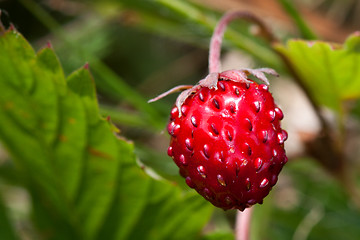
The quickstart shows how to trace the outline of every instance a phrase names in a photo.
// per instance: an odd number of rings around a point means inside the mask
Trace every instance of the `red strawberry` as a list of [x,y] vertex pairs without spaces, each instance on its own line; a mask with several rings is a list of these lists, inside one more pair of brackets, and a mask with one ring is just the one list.
[[248,78],[250,74],[269,85],[264,73],[277,75],[275,71],[269,68],[232,70],[219,73],[220,66],[219,61],[221,41],[227,24],[234,19],[244,17],[249,19],[249,15],[239,12],[232,12],[223,17],[216,28],[211,41],[209,59],[209,75],[194,86],[178,86],[150,101],[155,101],[175,91],[184,90],[177,99],[176,106],[172,109],[168,131],[171,136],[170,146],[167,151],[180,169],[180,174],[186,179],[186,183],[214,205],[226,209],[236,208],[242,211],[253,204],[262,203],[264,198],[276,183],[280,172],[287,159],[284,148],[284,142],[287,138],[287,134],[280,126],[280,121],[283,117],[282,111],[275,105],[274,100],[268,89],[268,85],[256,83]]
[[186,99],[181,108],[181,116],[179,117],[178,107],[174,107],[171,112],[171,118],[167,129],[171,136],[171,141],[168,152],[180,169],[181,175],[185,178],[187,184],[216,206],[225,209],[237,208],[241,210],[256,203],[260,203],[277,181],[279,172],[287,160],[283,146],[287,136],[286,132],[280,128],[280,121],[283,117],[281,110],[275,105],[267,85],[254,83],[242,83],[222,80],[217,83],[218,89],[216,90],[203,87]]

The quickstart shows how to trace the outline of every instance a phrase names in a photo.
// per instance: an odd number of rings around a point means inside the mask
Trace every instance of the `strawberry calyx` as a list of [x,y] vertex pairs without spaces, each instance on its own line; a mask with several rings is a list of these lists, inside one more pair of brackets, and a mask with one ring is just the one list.
[[245,69],[235,70],[231,70],[225,71],[219,74],[220,79],[223,80],[231,80],[237,82],[241,82],[250,83],[252,82],[248,78],[249,75],[252,75],[263,82],[267,85],[270,85],[269,81],[265,75],[265,73],[270,75],[277,76],[278,78],[279,74],[273,69],[269,68],[260,68],[256,69],[244,68]]
[[252,75],[269,86],[269,81],[264,73],[275,76],[279,76],[277,72],[270,68],[262,68],[254,69],[246,68],[238,70],[228,70],[220,73],[214,72],[209,74],[203,79],[199,81],[197,85],[180,85],[175,87],[171,89],[148,101],[149,103],[154,102],[166,96],[179,91],[182,91],[177,98],[175,104],[179,111],[179,117],[181,117],[181,108],[187,98],[197,91],[203,87],[211,89],[217,90],[217,85],[218,81],[230,81],[242,83],[251,83],[254,81],[248,78],[251,74]]
[[214,72],[207,75],[204,79],[200,80],[197,84],[186,90],[181,93],[178,97],[176,101],[176,106],[179,111],[179,117],[181,117],[181,108],[187,98],[197,91],[203,87],[211,89],[217,90],[217,85],[218,81],[230,81],[242,83],[252,83],[254,80],[248,79],[249,75],[252,75],[263,82],[267,85],[270,85],[265,73],[270,75],[279,76],[277,72],[270,68],[262,68],[254,69],[246,68],[238,70],[229,70],[219,73]]

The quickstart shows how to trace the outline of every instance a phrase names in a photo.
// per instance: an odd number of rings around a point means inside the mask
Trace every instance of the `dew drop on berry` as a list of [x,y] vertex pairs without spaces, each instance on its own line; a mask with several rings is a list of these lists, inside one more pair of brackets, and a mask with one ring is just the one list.
[[261,168],[263,164],[263,160],[261,158],[257,158],[254,163],[254,164],[256,171],[259,171]]
[[217,180],[220,185],[225,186],[226,186],[226,184],[225,180],[222,175],[218,174],[217,176]]
[[268,179],[266,178],[264,178],[261,182],[259,187],[261,188],[265,188],[269,183]]
[[275,120],[276,116],[276,115],[275,111],[271,110],[268,112],[268,116],[271,123],[272,122]]
[[183,165],[187,165],[187,161],[185,156],[182,154],[181,154],[179,158],[179,162]]
[[195,117],[196,116],[191,116],[191,122],[194,127],[197,127],[198,126],[197,121]]
[[249,199],[247,203],[250,205],[254,205],[256,202],[256,200],[254,199],[250,199],[250,201]]
[[205,179],[206,177],[206,172],[204,167],[203,166],[199,166],[198,165],[197,170],[201,177]]
[[169,146],[167,152],[168,156],[172,157],[173,155],[173,147],[171,146]]
[[188,150],[192,151],[193,149],[193,140],[189,138],[188,137],[185,141],[185,145]]
[[253,102],[252,106],[255,112],[258,113],[260,111],[261,105],[259,101],[254,101],[256,102]]
[[186,177],[185,181],[187,185],[191,188],[194,188],[195,186],[193,182],[189,176],[187,177]]
[[274,109],[276,113],[277,117],[278,115],[279,120],[282,120],[284,116],[282,110],[280,108],[276,107],[274,108],[276,109]]

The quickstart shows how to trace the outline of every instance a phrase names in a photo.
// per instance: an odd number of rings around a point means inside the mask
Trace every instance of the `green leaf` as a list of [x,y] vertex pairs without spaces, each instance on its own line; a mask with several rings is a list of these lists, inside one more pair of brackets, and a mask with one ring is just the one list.
[[134,227],[139,220],[142,212],[144,211],[149,195],[151,194],[150,189],[151,179],[135,165],[135,161],[133,153],[133,146],[119,142],[119,152],[122,153],[122,167],[118,174],[115,189],[115,195],[110,208],[107,213],[106,219],[103,223],[102,227],[96,239],[128,239],[127,237],[131,231],[137,231]]
[[166,183],[158,182],[153,182],[150,193],[156,193],[158,194],[147,195],[148,202],[138,221],[128,239],[171,239],[178,240],[187,238],[190,239],[197,239],[199,235],[198,229],[201,229],[209,219],[211,214],[211,208],[210,204],[193,192],[184,195],[179,189]]
[[0,239],[9,240],[15,240],[19,238],[17,236],[16,238],[15,232],[13,228],[12,224],[8,216],[7,210],[2,198],[1,194],[0,196]]
[[117,140],[111,131],[109,124],[104,121],[100,121],[96,124],[91,126],[91,130],[88,137],[85,155],[86,162],[83,170],[82,187],[79,193],[77,201],[77,210],[82,223],[87,238],[91,238],[96,235],[97,231],[104,220],[107,211],[115,194],[115,189],[116,181],[121,162],[118,150]]
[[[44,75],[39,72],[36,56],[30,45],[15,31],[10,30],[4,33],[0,39],[0,70],[2,73],[0,80],[0,89],[2,89],[2,93],[0,97],[0,137],[15,159],[22,159],[22,166],[38,174],[34,176],[34,180],[47,189],[51,189],[54,180],[49,169],[45,159],[50,156],[44,145],[50,144],[50,142],[55,136],[53,132],[56,128],[56,115],[57,111],[56,100],[56,93],[54,88]],[[50,111],[44,115],[41,110]],[[53,193],[48,195],[53,197]]]
[[57,131],[57,140],[53,145],[54,156],[53,167],[65,181],[60,182],[63,186],[64,193],[69,200],[74,200],[79,190],[82,176],[82,170],[85,164],[85,154],[84,149],[86,149],[86,140],[88,136],[88,130],[86,125],[87,119],[85,108],[81,102],[79,97],[70,91],[67,94],[59,99],[59,112],[63,112],[59,117],[60,126]]
[[22,176],[6,179],[20,179],[31,195],[34,225],[41,239],[161,239],[198,239],[203,227],[209,219],[213,207],[193,191],[185,194],[180,187],[167,181],[154,180],[142,171],[136,162],[132,144],[116,135],[114,126],[100,116],[94,82],[87,65],[75,72],[65,79],[61,66],[53,50],[47,46],[36,54],[19,33],[12,30],[0,33],[0,73],[0,87],[3,93],[0,97],[0,139],[14,161],[17,168],[10,173]]
[[67,81],[69,89],[70,89],[79,96],[80,96],[83,103],[87,112],[87,117],[90,121],[90,125],[95,124],[99,121],[99,111],[98,106],[95,89],[95,84],[93,79],[88,69],[88,65],[85,65],[85,67],[73,73],[68,77]]
[[[117,188],[117,193],[108,214],[107,218],[97,239],[152,239],[157,240],[164,239],[197,239],[199,235],[199,231],[209,220],[213,207],[193,191],[191,192],[183,193],[180,188],[166,181],[155,181],[149,178],[145,173],[135,166],[133,158],[125,158],[122,162],[122,169],[119,175],[120,179]],[[128,146],[122,145],[122,152],[134,152]],[[121,229],[116,223],[121,223]],[[135,187],[138,191],[132,191]]]
[[343,45],[336,45],[321,41],[314,41],[292,40],[288,41],[286,46],[276,44],[275,49],[286,58],[291,67],[299,77],[301,82],[307,89],[313,97],[317,104],[325,106],[338,111],[342,111],[342,104],[345,100],[356,99],[360,97],[360,36],[358,32],[348,37]]

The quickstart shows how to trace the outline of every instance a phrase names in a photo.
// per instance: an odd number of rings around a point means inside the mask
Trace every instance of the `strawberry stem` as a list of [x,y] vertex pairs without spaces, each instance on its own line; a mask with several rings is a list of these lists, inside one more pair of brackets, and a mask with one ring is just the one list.
[[242,212],[238,211],[237,213],[236,220],[236,230],[235,228],[236,234],[236,240],[249,240],[250,238],[250,230],[251,220],[253,209],[252,207],[246,209]]
[[252,22],[256,24],[260,27],[262,35],[270,42],[274,42],[275,38],[271,32],[264,23],[264,22],[254,15],[248,12],[240,11],[230,11],[225,14],[220,20],[217,25],[212,36],[210,44],[209,57],[209,73],[219,73],[221,69],[220,60],[221,46],[223,38],[226,28],[233,20],[240,19],[244,19]]

